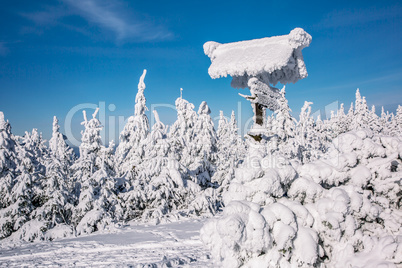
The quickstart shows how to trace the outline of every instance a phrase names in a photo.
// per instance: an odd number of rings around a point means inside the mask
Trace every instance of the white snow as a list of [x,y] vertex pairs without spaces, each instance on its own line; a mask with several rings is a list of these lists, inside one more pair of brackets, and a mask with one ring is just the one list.
[[271,37],[246,41],[223,44],[211,41],[204,44],[204,52],[210,58],[212,63],[208,71],[209,75],[213,78],[225,77],[229,75],[233,77],[268,75],[269,81],[273,84],[280,82],[284,84],[291,82],[295,83],[297,80],[305,78],[307,75],[301,51],[304,47],[309,46],[312,37],[301,28],[296,28],[287,35]]
[[187,220],[174,223],[162,224],[155,226],[144,224],[134,224],[118,227],[91,235],[87,235],[74,238],[57,239],[53,241],[31,243],[7,241],[2,241],[0,248],[0,266],[5,267],[71,266],[88,267],[162,267],[218,267],[213,262],[208,251],[199,240],[199,231],[205,220]]

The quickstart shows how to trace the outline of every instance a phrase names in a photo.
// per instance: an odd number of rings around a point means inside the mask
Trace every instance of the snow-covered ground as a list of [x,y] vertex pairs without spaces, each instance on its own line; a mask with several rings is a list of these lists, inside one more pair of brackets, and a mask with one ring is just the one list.
[[22,242],[17,245],[9,241],[2,241],[0,248],[0,267],[19,267],[24,266],[35,267],[48,266],[46,267],[63,266],[102,267],[102,266],[117,267],[184,267],[188,266],[195,267],[218,267],[213,262],[208,251],[199,239],[199,231],[206,220],[195,220],[191,219],[178,222],[157,225],[133,224],[117,228],[108,232],[104,231],[93,234],[76,237],[36,243]]

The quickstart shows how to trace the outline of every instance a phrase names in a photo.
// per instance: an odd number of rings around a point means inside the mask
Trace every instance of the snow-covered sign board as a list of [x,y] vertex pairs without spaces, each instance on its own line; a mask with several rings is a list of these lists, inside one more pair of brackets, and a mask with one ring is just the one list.
[[[257,119],[261,114],[261,109],[268,108],[272,110],[278,109],[278,104],[276,99],[280,97],[279,90],[273,87],[279,82],[283,84],[294,83],[301,79],[307,77],[307,73],[302,54],[302,49],[311,43],[312,37],[301,28],[296,28],[287,35],[223,44],[211,41],[204,44],[204,52],[211,60],[211,65],[208,71],[209,75],[213,78],[232,76],[232,87],[237,88],[249,88],[251,92],[251,96],[242,96],[247,98],[251,103],[255,105],[255,114]],[[257,124],[262,125],[263,120],[256,120]]]
[[[287,35],[270,37],[259,39],[223,44],[211,41],[204,44],[204,53],[209,56],[212,62],[208,72],[211,78],[217,78],[230,76],[240,78],[245,78],[242,84],[237,83],[233,86],[237,88],[245,88],[249,77],[255,77],[260,76],[264,82],[268,82],[274,85],[278,82],[284,84],[297,82],[300,79],[307,77],[307,73],[301,50],[306,47],[311,43],[312,37],[301,28],[296,28]],[[235,82],[242,82],[237,79]]]

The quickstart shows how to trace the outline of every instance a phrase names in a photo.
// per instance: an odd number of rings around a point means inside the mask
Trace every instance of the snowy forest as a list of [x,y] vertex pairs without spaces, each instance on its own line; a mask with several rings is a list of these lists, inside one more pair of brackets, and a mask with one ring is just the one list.
[[369,250],[368,254],[380,254],[382,258],[396,263],[401,262],[400,232],[401,224],[401,175],[402,141],[398,137],[402,131],[402,106],[398,107],[396,114],[382,111],[379,117],[374,106],[369,109],[365,98],[356,90],[356,99],[346,113],[343,104],[327,120],[313,119],[311,115],[311,102],[305,102],[297,121],[292,115],[282,88],[278,108],[267,120],[265,127],[269,138],[260,142],[263,146],[255,146],[256,141],[247,135],[243,138],[239,135],[234,111],[229,119],[220,113],[219,126],[215,129],[207,103],[202,101],[197,113],[193,104],[180,97],[176,100],[177,120],[170,128],[161,122],[155,110],[156,123],[151,127],[146,114],[145,71],[139,82],[135,103],[135,110],[121,133],[118,147],[111,143],[108,147],[102,146],[100,134],[102,123],[96,118],[98,109],[89,118],[83,110],[82,135],[79,158],[74,154],[60,131],[58,119],[54,116],[52,137],[47,144],[36,128],[21,137],[12,134],[10,124],[0,112],[0,184],[1,208],[0,212],[1,238],[31,241],[48,240],[98,231],[113,225],[133,220],[158,222],[178,220],[183,217],[213,216],[225,207],[223,218],[210,220],[201,231],[201,237],[217,258],[224,261],[226,267],[253,266],[266,258],[280,266],[284,263],[315,265],[329,261],[338,262],[346,256]]
[[[358,88],[347,112],[344,103],[326,119],[312,117],[312,102],[306,101],[298,115],[289,108],[284,87],[280,90],[270,86],[269,82],[294,82],[307,76],[300,49],[309,45],[312,37],[299,28],[284,36],[226,45],[208,41],[204,46],[205,52],[211,59],[210,77],[233,76],[232,87],[249,87],[252,96],[242,96],[251,101],[255,114],[255,124],[248,134],[241,137],[234,112],[229,117],[221,112],[218,126],[214,126],[209,106],[204,100],[196,111],[194,105],[181,97],[176,100],[177,120],[170,126],[165,125],[154,110],[155,124],[151,127],[147,116],[145,70],[139,80],[133,115],[129,118],[120,135],[118,144],[102,145],[100,133],[103,127],[97,116],[99,108],[89,115],[83,110],[82,135],[78,157],[66,143],[66,138],[60,131],[58,119],[54,116],[52,137],[47,143],[36,128],[22,136],[12,135],[11,124],[0,111],[0,240],[5,241],[53,241],[66,237],[75,237],[111,229],[134,221],[156,225],[191,218],[208,218],[199,233],[199,238],[210,252],[215,262],[225,267],[394,267],[402,264],[402,189],[402,106],[398,106],[396,114],[382,110],[379,116],[374,105],[370,108]],[[236,69],[241,65],[232,63],[231,53],[240,47],[253,53],[244,57],[249,61],[261,61],[254,44],[279,48],[282,54],[275,59],[284,63],[278,70],[276,62],[267,60],[267,65],[262,67],[252,62],[249,66],[264,69],[265,73],[255,76]],[[267,109],[273,110],[272,114],[265,113]]]

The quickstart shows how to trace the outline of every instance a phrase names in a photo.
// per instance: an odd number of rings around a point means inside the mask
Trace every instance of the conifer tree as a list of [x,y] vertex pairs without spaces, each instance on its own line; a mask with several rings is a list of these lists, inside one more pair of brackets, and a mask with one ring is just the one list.
[[347,127],[347,131],[348,131],[352,130],[352,126],[354,119],[354,106],[352,101],[350,107],[346,116]]
[[[26,132],[24,136],[20,140],[16,147],[17,159],[16,176],[10,192],[10,201],[8,206],[2,210],[1,215],[1,237],[6,237],[21,229],[25,223],[31,220],[32,215],[32,211],[44,204],[43,191],[42,184],[45,177],[45,167],[43,164],[47,154],[47,149],[41,136],[35,128],[31,133]],[[37,233],[33,232],[33,237],[25,237],[24,231],[20,236],[22,239],[31,240],[35,238]]]
[[240,137],[237,132],[237,124],[235,114],[232,110],[231,118],[229,122],[227,120],[222,111],[221,110],[217,134],[217,140],[216,167],[216,171],[212,178],[212,182],[220,186],[219,191],[221,192],[226,190],[230,182],[234,177],[235,172],[235,168],[237,168],[240,160],[245,154],[244,146]]
[[375,107],[376,106],[372,105],[372,109],[368,112],[367,124],[368,128],[372,130],[375,133],[379,134],[381,131],[383,127],[380,124],[379,118],[376,113]]
[[193,160],[189,156],[191,151],[190,147],[194,140],[195,135],[196,135],[194,127],[198,119],[193,104],[184,99],[180,96],[175,102],[177,113],[177,119],[174,124],[170,127],[169,136],[172,143],[172,150],[182,164],[188,168]]
[[14,230],[14,224],[15,222],[12,216],[13,209],[7,208],[15,202],[12,197],[12,190],[15,183],[15,180],[18,175],[16,168],[18,164],[16,149],[18,145],[17,145],[11,132],[11,127],[9,121],[5,121],[3,112],[0,112],[0,238],[9,236]]
[[230,137],[229,135],[230,144],[234,144],[236,145],[232,147],[231,153],[234,158],[235,167],[237,167],[239,164],[244,158],[246,154],[246,151],[245,144],[241,136],[239,135],[238,130],[238,126],[235,114],[236,113],[232,110],[230,122],[229,121]]
[[3,112],[0,111],[0,201],[0,209],[7,207],[11,202],[11,197],[10,195],[12,187],[14,183],[15,175],[15,170],[17,165],[16,150],[16,143],[13,136],[11,132],[11,127],[8,121],[9,120],[5,121]]
[[102,145],[100,133],[102,126],[99,120],[96,118],[99,108],[97,108],[93,115],[91,120],[87,120],[85,111],[83,111],[84,119],[82,123],[86,129],[82,132],[82,142],[80,146],[80,156],[73,166],[74,176],[76,184],[76,190],[78,198],[78,203],[74,209],[72,217],[72,221],[76,228],[77,234],[88,233],[104,228],[112,221],[112,215],[117,199],[115,195],[114,172],[113,166],[114,162],[113,156],[114,144],[112,141],[107,148]]
[[[228,136],[229,130],[228,128],[229,126],[227,118],[224,116],[223,111],[220,111],[220,117],[218,123],[218,128],[216,133],[217,133],[218,144],[220,144],[220,142]],[[219,145],[218,146],[219,148]]]
[[369,111],[365,97],[361,97],[361,95],[359,91],[359,89],[357,89],[356,93],[355,108],[354,115],[351,124],[351,129],[354,130],[370,127],[368,126],[369,116]]
[[171,145],[167,136],[167,127],[160,121],[158,113],[154,109],[155,123],[152,128],[152,132],[148,137],[146,152],[146,161],[144,161],[142,171],[139,175],[140,179],[144,182],[142,186],[146,200],[142,201],[146,203],[146,211],[142,219],[153,218],[158,220],[164,215],[174,210],[183,208],[189,200],[186,198],[187,192],[185,178],[186,172],[176,159],[170,149]]
[[286,142],[289,138],[293,138],[295,135],[295,126],[294,121],[290,113],[291,113],[291,109],[289,107],[288,102],[285,96],[286,92],[285,91],[285,87],[283,87],[280,92],[281,95],[279,99],[277,100],[279,104],[279,109],[275,111],[275,119],[273,125],[273,134],[274,132],[278,136],[281,141]]
[[146,139],[149,133],[149,123],[148,118],[144,112],[148,110],[146,106],[146,99],[144,95],[144,91],[146,87],[144,81],[146,73],[144,69],[142,76],[140,78],[138,86],[138,90],[135,101],[135,109],[134,116],[130,116],[126,125],[120,135],[120,142],[116,152],[116,165],[119,176],[122,176],[129,180],[134,179],[136,172],[144,157],[145,151],[144,151]]
[[74,151],[66,143],[66,138],[59,130],[58,120],[56,115],[53,120],[53,131],[51,139],[49,141],[49,153],[46,159],[46,175],[41,184],[42,191],[41,196],[42,200],[44,200],[44,204],[32,212],[32,216],[31,218],[42,222],[41,233],[58,225],[70,225],[74,201],[76,200],[75,196],[71,193],[73,189],[72,186],[70,167],[75,159]]
[[378,120],[379,120],[379,124],[381,127],[381,134],[385,135],[389,135],[390,133],[390,120],[391,116],[388,111],[386,113],[383,106],[381,110],[381,115]]
[[347,132],[349,127],[348,124],[347,116],[345,113],[344,109],[344,105],[345,104],[341,103],[340,107],[337,113],[337,120],[338,126],[337,126],[339,134],[345,133]]
[[197,179],[196,183],[202,186],[207,186],[211,183],[211,178],[215,170],[215,159],[217,138],[212,119],[210,116],[211,112],[206,102],[204,100],[200,106],[198,112],[198,120],[197,120],[194,128],[195,130],[195,136],[193,142],[189,144],[190,146],[190,155],[192,162],[189,167]]
[[217,142],[216,165],[216,172],[212,178],[212,182],[221,185],[225,181],[225,177],[232,160],[230,157],[230,138],[231,126],[228,122],[222,111],[220,111],[220,118],[218,123],[217,138]]
[[396,114],[391,120],[392,124],[391,129],[392,127],[392,134],[396,136],[401,136],[402,130],[402,106],[400,105],[399,104],[396,113]]
[[316,138],[314,127],[315,124],[313,119],[311,116],[311,106],[312,102],[305,101],[304,105],[301,109],[301,112],[299,117],[299,121],[297,125],[297,129],[298,137],[297,135],[298,151],[298,157],[302,163],[306,163],[316,158],[317,149]]
[[288,105],[288,102],[285,96],[285,87],[283,87],[280,92],[280,96],[277,100],[279,107],[274,113],[272,120],[272,136],[268,142],[268,149],[271,153],[275,153],[280,152],[284,156],[288,158],[293,158],[297,153],[295,143],[295,134],[296,126],[293,118],[291,115],[291,110]]

